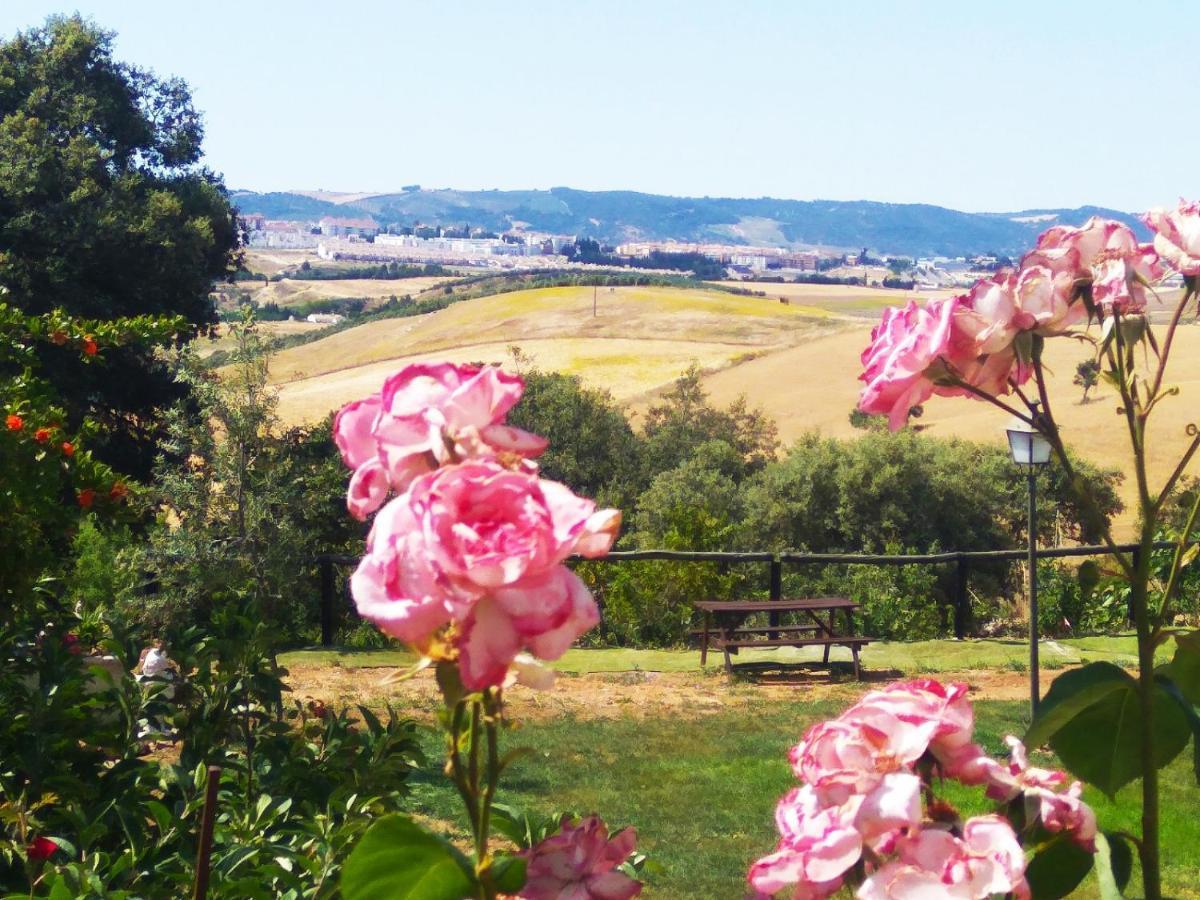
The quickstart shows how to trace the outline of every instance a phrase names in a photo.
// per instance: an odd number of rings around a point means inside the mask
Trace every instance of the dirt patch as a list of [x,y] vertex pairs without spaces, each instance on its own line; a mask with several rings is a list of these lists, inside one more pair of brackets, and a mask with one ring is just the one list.
[[[733,709],[747,709],[769,702],[834,700],[849,703],[866,691],[896,680],[893,674],[869,673],[863,683],[823,670],[790,669],[728,677],[723,674],[632,672],[560,676],[552,691],[536,691],[516,684],[506,694],[509,713],[518,720],[541,721],[566,716],[582,719],[697,717]],[[380,706],[386,702],[421,720],[431,720],[441,704],[431,670],[405,681],[386,683],[400,671],[393,668],[344,668],[325,666],[291,666],[290,679],[295,697],[320,699],[328,704]],[[941,682],[966,682],[970,687],[973,700],[1020,700],[1029,696],[1028,676],[1011,671],[978,671],[936,675]],[[1043,691],[1057,672],[1042,673]]]

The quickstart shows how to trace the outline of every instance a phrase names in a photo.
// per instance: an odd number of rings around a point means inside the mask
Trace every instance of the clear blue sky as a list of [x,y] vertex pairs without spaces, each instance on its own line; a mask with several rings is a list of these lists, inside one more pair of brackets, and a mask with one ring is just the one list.
[[208,162],[236,188],[385,191],[416,182],[426,187],[630,189],[681,195],[758,196],[928,202],[971,211],[1094,204],[1134,210],[1200,195],[1199,5],[1191,0],[1043,2],[817,2],[565,0],[561,2],[455,2],[451,0],[327,2],[76,0],[77,8],[35,0],[2,0],[0,30],[4,36],[75,8],[118,33],[118,57],[185,78],[206,118]]

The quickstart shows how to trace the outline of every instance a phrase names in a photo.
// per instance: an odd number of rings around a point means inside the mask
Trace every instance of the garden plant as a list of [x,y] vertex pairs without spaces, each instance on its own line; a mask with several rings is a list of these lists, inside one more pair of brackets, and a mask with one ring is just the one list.
[[[556,659],[600,619],[598,608],[582,580],[562,563],[572,553],[592,558],[606,553],[616,537],[621,515],[578,496],[562,484],[539,477],[531,460],[547,449],[545,439],[504,422],[523,392],[523,379],[494,367],[413,363],[388,378],[379,392],[343,408],[335,420],[334,437],[352,474],[348,492],[348,511],[357,518],[375,516],[363,558],[350,582],[358,613],[423,654],[417,670],[433,665],[444,706],[438,717],[446,736],[446,774],[460,795],[472,836],[472,857],[404,815],[383,819],[369,830],[348,860],[340,886],[347,900],[380,896],[449,900],[514,895],[532,900],[566,897],[624,900],[639,893],[633,829],[612,835],[599,817],[566,815],[548,825],[497,803],[502,773],[522,751],[501,752],[505,686],[516,681],[547,688],[554,677],[539,661]],[[520,852],[498,851],[492,833],[502,833]]]
[[[1155,566],[1154,543],[1181,489],[1181,481],[1200,444],[1200,426],[1187,425],[1187,447],[1164,482],[1153,482],[1147,467],[1148,425],[1159,406],[1180,392],[1170,381],[1168,366],[1177,329],[1198,295],[1200,272],[1200,204],[1181,202],[1176,209],[1151,211],[1144,219],[1154,233],[1153,244],[1141,244],[1126,224],[1094,218],[1080,228],[1056,226],[1043,233],[1017,270],[979,281],[966,295],[886,310],[863,356],[861,410],[886,415],[893,430],[904,426],[912,409],[934,396],[971,397],[991,404],[1043,434],[1126,581],[1139,650],[1136,676],[1111,663],[1093,663],[1060,676],[1045,697],[1023,742],[1032,748],[1048,743],[1071,772],[1110,795],[1126,784],[1141,779],[1141,833],[1109,834],[1111,859],[1119,859],[1123,842],[1136,849],[1145,897],[1162,897],[1158,771],[1200,736],[1200,633],[1172,627],[1184,570],[1197,554],[1191,539],[1200,509],[1200,496],[1193,496],[1166,572]],[[1077,475],[1054,413],[1042,355],[1046,339],[1082,340],[1093,345],[1102,383],[1117,392],[1119,420],[1128,436],[1137,491],[1137,551],[1121,553],[1087,483]],[[1182,277],[1183,291],[1171,305],[1163,304],[1154,286],[1170,271]],[[1174,645],[1171,661],[1156,666],[1155,652],[1170,640]],[[1073,866],[1081,880],[1091,863],[1081,857]],[[1150,319],[1158,309],[1165,313],[1165,326]],[[910,896],[900,886],[892,896]]]

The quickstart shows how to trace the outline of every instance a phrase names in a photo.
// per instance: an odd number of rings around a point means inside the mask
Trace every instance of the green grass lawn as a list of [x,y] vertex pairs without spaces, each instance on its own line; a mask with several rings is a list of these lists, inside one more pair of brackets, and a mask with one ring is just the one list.
[[[738,687],[739,697],[752,699],[733,708],[689,716],[670,715],[580,719],[568,714],[527,723],[505,735],[506,747],[528,746],[535,752],[513,764],[505,783],[503,801],[544,814],[562,810],[601,813],[612,826],[636,825],[642,846],[660,867],[643,896],[662,898],[740,898],[748,864],[775,847],[773,812],[777,799],[794,784],[786,754],[810,723],[842,711],[860,691],[856,683],[843,681],[830,700],[805,700],[802,687],[793,703],[755,696],[753,681]],[[992,669],[1025,670],[1028,644],[1018,639],[873,643],[862,654],[866,670],[900,675]],[[1162,783],[1163,839],[1166,888],[1175,897],[1200,897],[1200,819],[1189,751],[1166,768]],[[565,674],[699,671],[699,653],[692,650],[572,649],[555,666]],[[414,811],[444,824],[453,834],[463,836],[457,798],[441,773],[442,735],[427,729],[423,738],[431,763],[415,780]],[[1136,658],[1132,635],[1043,641],[1040,655],[1046,669],[1060,669],[1098,659],[1131,666]],[[1004,735],[1024,733],[1029,721],[1025,702],[976,701],[978,740],[996,756],[1005,756]],[[411,665],[415,658],[405,650],[300,650],[281,656],[282,664],[367,668]],[[1104,829],[1139,830],[1140,798],[1136,784],[1110,800],[1091,787],[1086,794]],[[818,651],[788,650],[742,652],[738,662],[788,662],[812,659]],[[945,795],[967,813],[987,810],[981,790],[948,786]],[[709,670],[721,667],[720,654],[709,656]],[[1079,896],[1098,896],[1088,884]]]
[[[765,703],[744,710],[688,718],[580,720],[566,717],[528,724],[506,735],[506,747],[528,746],[535,753],[513,764],[504,783],[502,801],[543,813],[565,810],[600,813],[612,826],[636,825],[641,846],[660,867],[642,896],[702,900],[742,897],[747,865],[775,847],[773,812],[777,799],[795,783],[787,763],[786,752],[812,721],[837,714],[845,701]],[[1188,760],[1179,758],[1166,770],[1163,785],[1165,887],[1172,896],[1199,896],[1194,887],[1200,883],[1200,817],[1195,814],[1196,791]],[[430,729],[423,738],[432,764],[415,781],[414,807],[421,814],[449,824],[452,832],[463,837],[457,798],[440,772],[441,736]],[[990,750],[1001,756],[1004,735],[1025,730],[1027,711],[1023,702],[978,702],[978,738]],[[1086,794],[1104,828],[1136,829],[1138,814],[1137,786],[1122,791],[1113,803],[1092,789]],[[962,789],[948,794],[965,812],[984,811],[986,802],[978,789]],[[1089,885],[1079,896],[1096,896],[1095,888]]]
[[[876,642],[865,647],[860,655],[865,670],[913,674],[980,669],[1022,669],[1028,661],[1028,642],[1015,639],[941,640],[910,642]],[[561,672],[575,674],[633,671],[683,672],[700,670],[698,650],[640,650],[614,648],[570,650],[554,667]],[[1041,641],[1039,645],[1041,665],[1050,670],[1097,660],[1106,660],[1125,665],[1136,664],[1136,640],[1131,634]],[[408,666],[416,659],[405,649],[363,650],[336,648],[296,651],[280,655],[282,665],[338,665],[346,668]],[[768,662],[787,663],[820,659],[820,648],[783,648],[768,650],[743,650],[735,659],[735,663]],[[843,648],[833,648],[832,659],[848,663],[851,655]],[[708,667],[719,668],[723,662],[720,653],[709,653]],[[1161,650],[1166,659],[1174,649],[1170,643]]]

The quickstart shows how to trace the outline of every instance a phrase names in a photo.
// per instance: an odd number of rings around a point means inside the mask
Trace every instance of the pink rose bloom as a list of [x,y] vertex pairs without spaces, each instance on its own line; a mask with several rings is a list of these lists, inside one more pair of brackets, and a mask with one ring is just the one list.
[[1172,267],[1185,276],[1194,276],[1200,273],[1200,203],[1185,201],[1181,199],[1177,208],[1169,212],[1159,208],[1149,211],[1143,218],[1147,225],[1156,232],[1153,243],[1154,250]]
[[1065,793],[1059,790],[1067,781],[1066,773],[1030,766],[1024,744],[1014,736],[1007,736],[1006,741],[1011,750],[1010,763],[1006,766],[997,764],[987,772],[987,795],[993,799],[1008,802],[1023,794],[1031,817],[1037,814],[1046,830],[1054,833],[1065,832],[1084,849],[1094,853],[1097,825],[1094,811],[1081,800],[1082,786],[1079,782],[1073,782]]
[[1095,814],[1089,805],[1082,801],[1082,784],[1076,780],[1063,794],[1042,789],[1026,794],[1027,798],[1038,800],[1040,821],[1047,831],[1067,833],[1072,841],[1088,852],[1096,853],[1095,839],[1098,828]]
[[843,718],[859,718],[884,712],[929,735],[927,746],[934,755],[940,759],[954,755],[963,747],[970,745],[974,726],[973,709],[967,696],[968,686],[961,683],[946,685],[931,679],[916,679],[905,682],[896,682],[883,689],[866,694],[856,705],[843,714]]
[[948,831],[932,828],[924,828],[899,842],[899,858],[885,864],[864,881],[856,894],[857,900],[910,900],[915,897],[959,898],[963,900],[983,900],[994,895],[1012,894],[1018,898],[1029,898],[1030,891],[1024,876],[1025,863],[1024,854],[1009,823],[997,815],[972,818],[965,823],[961,840]]
[[863,839],[846,808],[822,806],[811,786],[796,788],[784,796],[777,806],[776,821],[781,837],[777,850],[753,863],[748,874],[748,881],[754,889],[769,896],[791,885],[797,886],[797,897],[825,898],[841,887],[843,874],[857,863],[862,853]]
[[877,788],[892,773],[911,772],[911,767],[925,753],[937,724],[908,724],[885,710],[863,711],[857,705],[837,719],[816,724],[807,731],[801,743],[792,748],[789,757],[796,775],[818,791],[823,803],[840,805],[856,794],[867,794]]
[[860,395],[859,408],[865,413],[888,414],[891,430],[902,428],[912,407],[924,403],[934,392],[934,381],[928,372],[948,351],[953,315],[960,302],[959,298],[930,301],[922,308],[911,300],[906,307],[886,309],[880,324],[872,331],[871,343],[861,356],[865,370],[859,379],[867,383]]
[[1001,274],[991,278],[980,279],[963,298],[955,317],[955,329],[970,346],[969,355],[973,357],[1007,350],[1019,331],[1030,326],[1018,306],[1014,290],[1015,280],[1011,275]]
[[641,893],[642,884],[617,869],[635,850],[636,834],[634,828],[627,828],[610,839],[605,823],[598,816],[590,816],[573,825],[569,817],[562,819],[560,831],[524,852],[527,862],[526,883],[517,896],[523,900],[627,900]]
[[1073,301],[1074,280],[1070,272],[1055,273],[1047,267],[1034,265],[1023,269],[1015,276],[1013,288],[1022,317],[1024,327],[1046,336],[1059,334],[1071,327],[1086,320],[1086,308],[1082,302]]
[[501,683],[511,662],[523,648],[542,659],[557,659],[580,634],[598,623],[598,611],[584,584],[561,563],[573,552],[595,557],[608,551],[619,527],[620,514],[612,510],[596,511],[593,502],[577,496],[560,484],[484,460],[445,467],[414,479],[406,492],[387,503],[377,516],[367,541],[367,552],[350,582],[359,613],[393,636],[420,647],[452,620],[459,622],[460,669],[465,686],[474,690]]
[[1139,244],[1133,231],[1123,223],[1092,217],[1083,227],[1055,226],[1042,234],[1035,249],[1022,260],[1022,268],[1037,266],[1046,267],[1056,279],[1064,275],[1075,281],[1091,283],[1093,302],[1107,311],[1136,312],[1145,308],[1148,297],[1146,283],[1157,281],[1163,274],[1162,266],[1154,247],[1148,244]]
[[482,458],[504,453],[534,458],[546,449],[545,439],[502,423],[524,391],[523,380],[494,366],[478,367],[423,363],[408,365],[387,379],[380,393],[346,405],[334,418],[334,438],[345,463],[355,471],[347,502],[352,515],[361,520],[381,506],[389,491],[402,492],[414,478],[454,459]]

